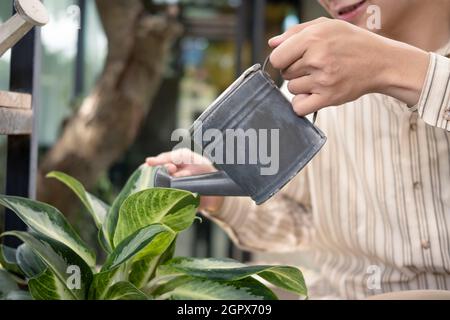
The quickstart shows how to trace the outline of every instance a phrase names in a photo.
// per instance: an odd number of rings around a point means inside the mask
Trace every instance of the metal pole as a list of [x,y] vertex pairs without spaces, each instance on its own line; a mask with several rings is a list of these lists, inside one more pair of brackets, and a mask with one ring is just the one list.
[[85,55],[86,25],[86,0],[78,0],[78,5],[80,9],[80,24],[78,32],[77,47],[76,62],[75,75],[74,98],[75,99],[81,95],[84,91],[85,67]]
[[236,77],[240,76],[244,69],[242,56],[243,52],[244,44],[247,38],[247,25],[246,21],[247,13],[247,6],[248,2],[242,1],[237,10],[236,36]]
[[31,137],[30,164],[29,187],[29,198],[36,199],[37,176],[38,166],[39,140],[39,134],[38,130],[39,122],[38,116],[40,109],[40,79],[42,63],[42,52],[41,41],[40,28],[36,28],[33,32],[34,36],[34,54],[32,58],[33,62],[32,78],[32,86],[30,89],[33,98],[32,102],[33,118],[33,129]]
[[264,54],[266,45],[265,40],[265,22],[266,4],[266,0],[254,0],[254,10],[252,30],[252,63],[261,63],[265,60]]
[[[37,131],[34,131],[33,136],[28,135],[8,136],[7,153],[7,169],[6,194],[10,195],[26,197],[34,197],[35,193],[35,188],[37,161],[37,140],[36,135]],[[34,76],[38,74],[36,69],[39,65],[36,55],[39,39],[38,30],[34,29],[12,48],[10,70],[10,91],[34,94],[37,87],[37,80]],[[5,210],[5,230],[18,230],[27,231],[26,226],[11,210]],[[16,247],[20,244],[20,240],[13,238],[6,238],[4,242],[6,246]],[[33,101],[34,117],[36,117],[37,107],[35,95]]]

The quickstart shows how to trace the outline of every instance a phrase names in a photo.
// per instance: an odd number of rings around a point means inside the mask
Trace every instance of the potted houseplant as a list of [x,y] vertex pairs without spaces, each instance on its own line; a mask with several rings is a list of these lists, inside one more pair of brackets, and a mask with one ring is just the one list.
[[92,217],[98,229],[98,239],[107,257],[105,262],[99,266],[94,253],[81,238],[58,210],[47,204],[20,197],[0,196],[0,203],[17,214],[29,228],[30,232],[12,231],[4,232],[1,237],[11,236],[19,238],[24,243],[16,249],[0,245],[0,299],[25,299],[29,298],[46,300],[97,299],[113,300],[126,299],[277,299],[276,295],[267,287],[267,283],[302,296],[307,297],[307,291],[302,274],[297,268],[286,266],[249,266],[230,259],[203,259],[180,257],[173,257],[177,235],[194,224],[200,196],[186,191],[151,187],[154,168],[143,164],[130,178],[113,203],[109,205],[87,192],[79,181],[61,172],[52,172],[47,176],[57,179],[73,190]]

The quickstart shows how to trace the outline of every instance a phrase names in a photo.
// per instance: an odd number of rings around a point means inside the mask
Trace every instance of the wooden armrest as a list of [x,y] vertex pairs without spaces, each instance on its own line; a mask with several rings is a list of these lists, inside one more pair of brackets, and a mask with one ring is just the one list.
[[15,0],[14,3],[17,13],[5,22],[0,25],[0,56],[2,56],[7,50],[11,48],[35,26],[42,26],[48,23],[49,17],[46,9],[42,3],[38,0]]
[[0,134],[5,135],[14,135],[31,134],[32,130],[33,122],[32,99],[31,95],[11,92],[0,91]]

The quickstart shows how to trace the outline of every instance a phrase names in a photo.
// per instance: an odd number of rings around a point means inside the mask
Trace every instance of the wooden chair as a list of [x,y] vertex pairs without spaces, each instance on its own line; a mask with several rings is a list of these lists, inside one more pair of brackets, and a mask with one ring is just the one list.
[[[34,197],[34,184],[37,156],[36,139],[32,137],[35,120],[31,93],[33,92],[34,76],[34,60],[36,47],[35,43],[36,39],[35,32],[29,32],[36,26],[41,26],[47,23],[49,19],[46,9],[39,0],[14,0],[14,6],[17,13],[0,26],[0,56],[14,46],[11,55],[11,65],[10,88],[12,92],[0,91],[0,135],[8,135],[7,150],[7,171],[6,194],[15,196]],[[26,230],[26,226],[9,210],[5,210],[4,223],[5,230]],[[16,248],[21,242],[14,238],[7,238],[2,240],[4,244]],[[24,37],[23,41],[18,42]]]
[[[42,26],[48,23],[49,17],[46,9],[39,0],[15,0],[14,3],[17,13],[0,26],[0,56],[2,56],[5,52],[11,48],[35,26]],[[0,91],[0,134],[5,135],[24,135],[31,134],[33,121],[32,100],[31,95],[27,94]]]

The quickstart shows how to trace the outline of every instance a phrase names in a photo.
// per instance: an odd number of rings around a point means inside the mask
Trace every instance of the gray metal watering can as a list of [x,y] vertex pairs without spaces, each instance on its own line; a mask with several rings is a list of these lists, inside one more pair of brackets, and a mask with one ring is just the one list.
[[[291,104],[264,70],[268,60],[263,67],[258,64],[248,69],[221,95],[212,103],[196,122],[202,124],[192,126],[190,133],[197,147],[203,150],[203,154],[213,162],[218,172],[188,177],[172,178],[162,166],[155,171],[154,186],[159,187],[176,188],[210,196],[249,196],[259,205],[270,198],[292,179],[318,152],[326,142],[326,137],[317,127],[306,118],[297,116],[294,112]],[[214,130],[224,139],[194,139],[208,130]],[[267,155],[263,151],[272,150],[272,155],[278,162],[273,171],[268,168]],[[239,135],[227,135],[231,132],[241,132],[241,143],[227,143],[230,136],[236,140]],[[225,158],[232,153],[231,161],[217,161],[217,155],[222,151]],[[245,155],[245,161],[235,161],[238,154]],[[261,138],[266,141],[250,141],[252,137]],[[255,154],[255,142],[260,149]],[[273,134],[269,140],[269,133]],[[279,138],[274,140],[274,136]]]

